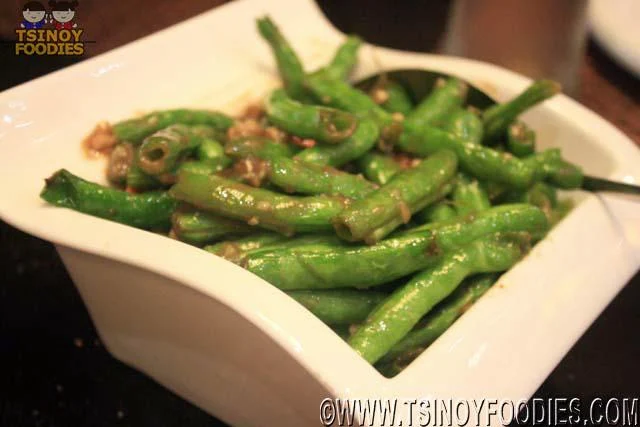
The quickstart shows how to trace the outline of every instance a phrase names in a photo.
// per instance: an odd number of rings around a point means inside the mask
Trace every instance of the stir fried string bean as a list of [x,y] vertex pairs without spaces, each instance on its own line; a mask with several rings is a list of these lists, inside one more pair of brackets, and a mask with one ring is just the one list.
[[422,156],[426,156],[439,150],[446,149],[454,151],[457,156],[461,166],[465,171],[478,178],[495,181],[510,186],[521,188],[527,188],[536,181],[548,178],[560,184],[565,188],[576,188],[580,186],[582,181],[582,174],[579,168],[562,160],[548,159],[543,155],[536,155],[523,159],[516,158],[509,154],[457,138],[453,134],[434,127],[421,126],[414,126],[405,122],[405,129],[398,142],[398,146],[407,152]]
[[452,199],[458,215],[467,215],[471,213],[485,210],[490,208],[491,204],[487,193],[480,183],[476,180],[471,179],[464,174],[459,174],[457,178],[455,187],[454,187]]
[[112,126],[111,131],[116,138],[120,141],[125,141],[135,144],[141,143],[143,139],[162,129],[175,124],[190,125],[204,125],[212,128],[220,133],[224,133],[233,124],[233,120],[229,117],[219,112],[203,110],[175,109],[155,112],[133,119],[123,121],[117,123]]
[[340,290],[311,290],[289,291],[287,294],[293,298],[304,306],[321,320],[326,323],[332,325],[360,323],[365,320],[368,315],[373,309],[377,305],[386,297],[386,294],[381,292],[342,289]]
[[367,94],[351,86],[347,83],[330,77],[323,73],[318,73],[307,76],[306,84],[309,89],[322,104],[331,106],[354,114],[360,118],[367,118],[371,119],[381,128],[389,124],[393,121],[391,114],[386,111],[372,100]]
[[384,155],[380,153],[375,153],[367,153],[358,160],[358,164],[360,169],[366,178],[381,185],[388,183],[392,177],[403,169],[401,165],[389,156]]
[[509,126],[507,132],[507,147],[512,154],[517,157],[525,157],[534,154],[535,150],[535,133],[522,122],[516,122]]
[[438,79],[432,92],[421,102],[416,107],[407,117],[407,121],[419,126],[431,125],[436,126],[443,124],[449,114],[458,107],[463,104],[468,88],[467,84],[456,78],[450,78],[446,80],[442,79]]
[[352,161],[356,160],[369,151],[374,147],[380,134],[377,126],[374,121],[367,119],[363,119],[359,123],[354,133],[342,143],[330,146],[317,146],[305,149],[296,155],[296,158],[305,162],[338,167],[342,166]]
[[246,237],[233,240],[222,241],[217,243],[205,246],[203,249],[213,254],[224,258],[232,262],[240,264],[246,255],[248,253],[277,243],[287,239],[287,237],[277,233],[267,232],[258,232]]
[[379,361],[376,365],[381,372],[388,376],[392,376],[398,373],[441,335],[476,301],[497,281],[497,273],[488,273],[474,276],[468,279],[417,324],[415,328],[393,346]]
[[375,363],[409,332],[427,312],[457,288],[463,279],[471,274],[502,271],[511,267],[522,255],[521,246],[518,242],[503,238],[490,238],[474,242],[445,256],[433,267],[415,276],[405,285],[399,288],[371,313],[364,323],[349,340],[349,344],[364,358],[371,363]]
[[244,267],[281,289],[311,289],[378,286],[432,265],[445,252],[471,242],[484,236],[500,232],[524,232],[538,236],[547,230],[548,222],[543,212],[535,206],[523,204],[497,206],[483,212],[448,222],[428,224],[388,238],[370,246],[335,243],[321,244],[308,248],[303,246],[291,249],[264,251],[246,256]]
[[492,141],[503,135],[507,129],[514,121],[518,116],[528,109],[558,93],[561,89],[559,83],[549,80],[537,80],[523,92],[508,102],[491,107],[484,112],[483,117],[485,132],[485,140]]
[[382,80],[376,83],[369,93],[372,99],[389,113],[398,113],[405,117],[410,114],[414,107],[410,96],[402,85],[389,80],[387,78],[383,78]]
[[215,241],[223,236],[231,234],[247,234],[253,231],[251,226],[243,222],[221,217],[210,213],[187,208],[183,208],[174,212],[172,216],[172,230],[176,238],[180,240],[197,246],[201,246]]
[[345,198],[325,196],[299,197],[287,196],[263,189],[255,188],[213,175],[203,175],[184,170],[179,173],[177,182],[170,191],[171,196],[207,211],[231,218],[247,221],[248,224],[274,230],[289,235],[298,232],[313,232],[331,230],[331,219],[344,209],[347,202]]
[[269,98],[266,104],[266,110],[268,118],[273,124],[286,131],[297,136],[327,143],[340,143],[353,134],[357,124],[357,119],[353,114],[336,109],[302,104],[287,97],[285,92],[281,90],[275,90]]
[[42,199],[53,205],[72,209],[88,214],[144,229],[164,229],[169,226],[171,215],[177,203],[165,192],[152,192],[141,194],[131,194],[115,189],[106,187],[81,179],[63,168],[46,180],[46,185],[40,195]]
[[302,64],[292,47],[282,34],[273,21],[267,16],[257,20],[257,27],[260,34],[267,42],[270,46],[274,54],[280,74],[287,92],[293,98],[299,100],[304,100],[308,97],[304,86],[305,72]]
[[[416,167],[399,173],[392,178],[390,182],[363,199],[355,202],[337,217],[334,223],[338,235],[346,240],[353,241],[364,240],[370,243],[375,242],[399,225],[408,223],[412,214],[445,195],[442,189],[450,182],[455,173],[457,162],[455,155],[449,151],[442,151],[433,155]],[[384,232],[376,233],[383,227]]]
[[138,155],[137,164],[142,171],[150,175],[157,176],[175,171],[179,163],[195,151],[204,140],[215,137],[215,131],[209,127],[203,126],[198,126],[190,127],[183,125],[177,124],[168,127],[157,132],[144,139],[138,150]]
[[462,108],[456,108],[445,120],[443,127],[443,129],[451,133],[455,136],[465,141],[479,144],[482,139],[484,130],[482,121],[477,114],[471,110]]
[[350,35],[345,41],[337,50],[333,58],[329,64],[320,71],[334,79],[346,79],[357,61],[357,53],[363,41],[358,36]]
[[487,104],[465,82],[455,77],[439,79],[424,97],[422,90],[430,80],[416,82],[412,73],[383,72],[364,92],[347,82],[363,40],[350,35],[337,48],[330,62],[309,73],[289,42],[269,16],[257,20],[258,31],[272,51],[283,85],[269,94],[261,105],[252,105],[237,119],[215,111],[182,108],[159,111],[111,124],[101,122],[85,141],[93,150],[108,154],[107,177],[113,188],[86,181],[63,169],[48,178],[40,196],[48,203],[147,230],[157,231],[235,263],[280,289],[339,334],[366,360],[386,375],[395,375],[435,340],[497,280],[498,273],[511,267],[567,213],[571,203],[557,198],[557,188],[580,188],[584,179],[580,168],[566,161],[558,149],[535,151],[536,133],[521,120],[521,114],[559,91],[557,83],[539,80],[507,102],[480,110],[476,107]]

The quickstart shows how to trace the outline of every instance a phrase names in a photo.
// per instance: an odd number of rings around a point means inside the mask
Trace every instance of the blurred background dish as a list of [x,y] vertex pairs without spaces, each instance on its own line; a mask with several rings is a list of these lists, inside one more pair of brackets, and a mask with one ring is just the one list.
[[640,0],[591,0],[588,12],[589,22],[594,38],[616,61],[640,78]]
[[574,94],[578,86],[579,69],[584,52],[586,37],[586,22],[587,0],[509,0],[454,0],[450,14],[442,53],[475,59],[496,64],[533,78],[549,78],[560,82],[565,93]]

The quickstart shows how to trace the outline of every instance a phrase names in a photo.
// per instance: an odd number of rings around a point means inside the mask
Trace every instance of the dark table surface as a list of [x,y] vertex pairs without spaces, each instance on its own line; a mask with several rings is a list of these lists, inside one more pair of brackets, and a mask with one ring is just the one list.
[[[182,400],[141,374],[113,359],[101,345],[84,305],[51,244],[27,235],[0,221],[0,426],[198,426],[223,424]],[[575,345],[536,393],[535,397],[637,397],[640,393],[640,371],[637,367],[640,351],[637,329],[640,325],[640,274],[637,274]],[[430,51],[434,50],[443,29],[443,17],[449,4],[447,0],[414,2],[413,6],[389,7],[392,2],[344,2],[333,0],[322,2],[323,10],[341,30],[360,34],[375,43],[405,49]],[[609,120],[640,144],[640,84],[636,79],[613,63],[595,44],[589,43],[581,70],[580,101]],[[217,5],[222,1],[200,0],[179,3],[166,0],[155,2],[153,14],[130,20],[120,20],[113,31],[104,31],[88,55],[93,55],[140,37]],[[0,90],[73,63],[65,58],[38,59],[13,57],[10,44],[3,43]],[[129,2],[113,2],[115,6],[105,9],[93,19],[96,33],[108,28],[109,20],[119,20],[118,4],[123,11]],[[387,18],[385,32],[378,31],[375,22]],[[431,17],[431,22],[425,25],[424,17]],[[420,7],[419,16],[412,12]]]

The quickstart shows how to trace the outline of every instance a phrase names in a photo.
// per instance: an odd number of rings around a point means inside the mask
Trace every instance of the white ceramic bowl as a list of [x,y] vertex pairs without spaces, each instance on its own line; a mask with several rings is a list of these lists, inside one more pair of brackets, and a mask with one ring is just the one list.
[[[318,404],[323,397],[453,397],[528,398],[640,265],[640,208],[631,200],[579,194],[580,204],[536,248],[404,372],[392,379],[382,377],[316,318],[273,286],[235,265],[180,242],[68,210],[46,206],[38,197],[44,178],[62,166],[90,180],[104,181],[104,161],[86,159],[80,147],[81,138],[99,121],[124,119],[140,111],[182,106],[212,107],[235,113],[252,100],[258,99],[278,82],[270,52],[254,30],[254,18],[267,12],[279,23],[310,69],[326,62],[343,36],[329,25],[312,1],[240,0],[106,54],[0,93],[0,217],[16,227],[54,243],[80,292],[105,345],[115,357],[140,370],[183,397],[233,425],[312,425],[319,422]],[[630,140],[603,119],[567,97],[558,96],[525,115],[544,146],[561,146],[566,156],[593,174],[637,183],[640,179],[640,153]],[[530,82],[525,78],[495,66],[462,59],[365,47],[357,71],[359,77],[385,68],[424,68],[456,74],[490,91],[500,100],[516,94]]]

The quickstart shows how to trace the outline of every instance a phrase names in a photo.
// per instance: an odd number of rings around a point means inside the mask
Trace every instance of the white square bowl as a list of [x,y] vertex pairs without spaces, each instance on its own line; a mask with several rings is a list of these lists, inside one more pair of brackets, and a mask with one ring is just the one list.
[[[640,266],[640,204],[634,200],[577,193],[580,204],[545,239],[404,372],[391,380],[380,375],[313,315],[267,282],[220,258],[174,240],[68,210],[46,206],[38,197],[44,178],[62,166],[87,179],[104,182],[104,160],[87,160],[79,145],[83,137],[98,121],[123,119],[141,111],[183,106],[209,107],[235,113],[279,83],[270,53],[253,28],[256,16],[272,14],[310,69],[325,63],[344,36],[331,27],[311,0],[240,0],[106,54],[1,93],[0,104],[0,217],[17,228],[55,243],[109,351],[120,360],[139,369],[188,400],[233,425],[312,425],[318,423],[318,405],[323,397],[488,398],[527,399],[568,350]],[[536,129],[543,146],[560,146],[567,157],[592,174],[636,183],[640,182],[640,153],[631,141],[609,123],[566,96],[558,96],[527,114],[525,120]],[[424,68],[459,75],[503,100],[522,90],[530,80],[503,69],[475,61],[366,46],[361,52],[357,77],[386,68]]]

